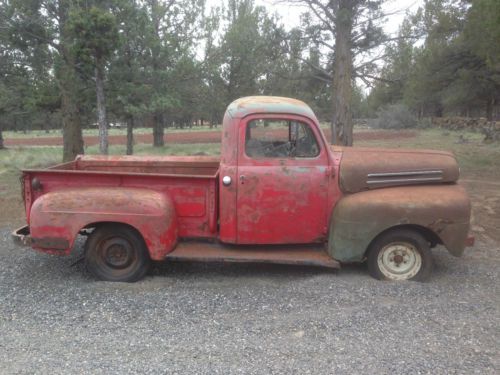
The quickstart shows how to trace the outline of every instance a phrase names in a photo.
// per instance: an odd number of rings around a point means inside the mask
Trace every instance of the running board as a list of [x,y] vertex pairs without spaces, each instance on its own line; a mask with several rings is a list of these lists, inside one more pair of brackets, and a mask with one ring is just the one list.
[[323,245],[264,245],[260,246],[250,245],[241,245],[237,246],[218,243],[213,243],[193,241],[183,241],[178,244],[174,250],[166,256],[166,260],[187,261],[215,262],[266,263],[315,266],[338,269],[340,266],[339,262],[331,258],[325,250]]

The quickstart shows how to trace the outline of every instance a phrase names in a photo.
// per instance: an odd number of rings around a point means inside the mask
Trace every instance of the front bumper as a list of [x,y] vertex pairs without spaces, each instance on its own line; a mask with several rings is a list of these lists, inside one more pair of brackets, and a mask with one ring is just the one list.
[[30,234],[30,229],[28,225],[27,225],[20,228],[19,228],[12,232],[11,236],[14,243],[19,246],[28,246],[28,247],[32,246],[32,238]]

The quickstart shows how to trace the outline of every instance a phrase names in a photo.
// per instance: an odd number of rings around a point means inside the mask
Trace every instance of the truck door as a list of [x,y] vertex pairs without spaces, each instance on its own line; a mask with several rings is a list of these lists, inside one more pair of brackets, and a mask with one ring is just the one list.
[[329,169],[327,152],[316,127],[311,121],[300,116],[268,115],[254,115],[244,119],[244,123],[239,130],[237,198],[237,243],[242,244],[260,244],[311,243],[324,241],[327,231],[327,189]]

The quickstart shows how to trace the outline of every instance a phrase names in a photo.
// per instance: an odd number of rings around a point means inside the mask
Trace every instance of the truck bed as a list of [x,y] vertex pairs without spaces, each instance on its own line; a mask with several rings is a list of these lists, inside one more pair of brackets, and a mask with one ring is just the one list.
[[[157,156],[78,156],[74,161],[39,170],[23,170],[24,194],[28,224],[31,205],[38,197],[51,191],[64,189],[98,187],[104,189],[108,187],[122,187],[146,189],[150,189],[164,193],[174,202],[179,223],[179,236],[188,238],[203,237],[215,237],[217,233],[217,185],[219,166],[219,159],[214,157],[194,156],[173,157]],[[32,182],[36,178],[37,184]]]
[[216,177],[219,167],[219,157],[197,156],[105,156],[101,155],[85,156],[81,155],[73,161],[47,168],[53,170],[65,170],[86,171],[116,173],[131,173],[161,175],[178,176],[207,177]]

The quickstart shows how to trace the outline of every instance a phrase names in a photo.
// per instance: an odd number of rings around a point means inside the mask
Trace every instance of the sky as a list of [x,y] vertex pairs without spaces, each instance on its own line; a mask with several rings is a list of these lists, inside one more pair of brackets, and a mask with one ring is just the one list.
[[[384,25],[385,31],[390,34],[397,32],[399,26],[403,21],[406,11],[415,12],[419,6],[423,5],[423,0],[389,0],[383,3],[384,12],[393,14],[387,17],[387,21]],[[294,4],[287,4],[286,1],[280,0],[255,0],[255,5],[262,5],[269,9],[273,13],[279,15],[283,23],[287,29],[299,26],[300,20],[300,14],[307,10],[307,6],[298,6]],[[392,13],[398,12],[395,14]]]
[[[300,25],[300,15],[307,10],[307,6],[299,6],[295,4],[290,4],[285,1],[287,0],[254,0],[256,5],[261,5],[266,7],[270,12],[278,15],[286,28],[289,29]],[[391,34],[397,32],[399,26],[403,20],[406,11],[414,12],[417,8],[423,4],[423,0],[389,0],[384,3],[383,8],[386,13],[393,13],[397,11],[397,13],[387,17],[387,21],[384,26],[386,33]],[[226,1],[216,0],[207,0],[207,8],[218,5]]]

